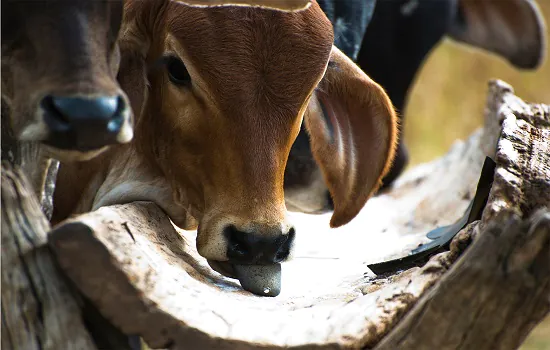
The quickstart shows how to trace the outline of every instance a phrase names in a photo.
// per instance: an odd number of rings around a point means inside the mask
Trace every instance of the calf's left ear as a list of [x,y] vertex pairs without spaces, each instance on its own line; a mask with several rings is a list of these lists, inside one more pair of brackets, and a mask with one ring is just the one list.
[[304,117],[305,126],[309,134],[312,153],[322,172],[334,204],[334,211],[330,224],[332,228],[344,225],[353,219],[362,208],[370,196],[377,190],[393,159],[397,138],[397,121],[395,111],[389,98],[382,88],[372,80],[355,64],[339,50],[333,46],[330,60],[326,73],[312,97]]
[[544,60],[546,48],[546,37],[545,22],[535,0],[458,0],[457,18],[451,26],[449,34],[455,40],[469,44],[503,56],[511,63],[518,68],[527,69],[534,69],[540,66]]
[[226,5],[249,6],[259,7],[287,11],[296,11],[305,9],[309,7],[311,3],[311,0],[176,0],[179,2],[194,6],[221,6]]

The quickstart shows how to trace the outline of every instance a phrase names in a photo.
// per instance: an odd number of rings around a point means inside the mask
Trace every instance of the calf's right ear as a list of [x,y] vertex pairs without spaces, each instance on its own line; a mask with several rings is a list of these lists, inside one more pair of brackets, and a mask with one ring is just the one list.
[[334,211],[330,224],[332,228],[346,224],[356,216],[371,195],[379,188],[382,179],[389,169],[394,157],[397,138],[397,123],[396,114],[389,98],[382,88],[365,74],[361,69],[333,45],[330,61],[326,72],[311,100],[304,117],[305,125],[309,134],[312,153],[323,174],[325,182],[331,195],[334,205]]

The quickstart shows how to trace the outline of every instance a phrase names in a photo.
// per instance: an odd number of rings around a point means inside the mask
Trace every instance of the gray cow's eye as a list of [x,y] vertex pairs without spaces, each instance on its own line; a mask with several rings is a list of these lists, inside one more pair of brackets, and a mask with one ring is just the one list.
[[191,82],[191,78],[183,62],[178,58],[173,56],[165,57],[165,63],[170,81],[174,84],[179,86],[183,86],[187,85]]

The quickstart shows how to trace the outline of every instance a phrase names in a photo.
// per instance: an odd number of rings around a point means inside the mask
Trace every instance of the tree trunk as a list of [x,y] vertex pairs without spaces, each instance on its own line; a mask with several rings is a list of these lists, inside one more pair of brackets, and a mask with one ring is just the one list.
[[22,142],[17,140],[12,128],[11,119],[11,112],[9,103],[2,97],[1,112],[1,159],[14,166],[21,168],[26,177],[30,182],[29,190],[35,193],[47,218],[50,219],[53,212],[53,195],[59,162],[46,156],[39,142]]
[[57,270],[48,248],[46,233],[49,229],[49,225],[40,208],[33,193],[28,190],[31,188],[21,171],[11,169],[7,163],[3,163],[1,184],[2,234],[2,252],[1,256],[2,270],[2,349],[96,349],[81,319],[80,310],[63,277]]

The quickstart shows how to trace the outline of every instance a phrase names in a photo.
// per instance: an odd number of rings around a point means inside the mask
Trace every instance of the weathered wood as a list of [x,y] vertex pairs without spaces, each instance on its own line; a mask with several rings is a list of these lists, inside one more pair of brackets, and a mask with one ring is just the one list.
[[57,176],[58,171],[60,163],[57,159],[51,159],[46,174],[45,181],[41,198],[41,207],[45,215],[49,221],[52,217],[53,211],[53,198]]
[[[373,348],[383,339],[381,347],[396,348],[446,348],[458,345],[489,344],[501,348],[515,348],[548,310],[548,213],[534,211],[550,204],[549,106],[526,104],[513,95],[512,89],[501,82],[491,82],[485,129],[477,132],[466,142],[457,143],[445,157],[411,170],[397,181],[393,190],[370,200],[356,219],[342,228],[328,230],[330,214],[317,216],[290,213],[297,229],[295,260],[284,264],[282,293],[276,298],[262,298],[243,291],[237,281],[226,278],[211,270],[195,249],[196,232],[177,230],[156,204],[143,202],[107,207],[71,219],[57,226],[49,237],[61,268],[112,323],[128,334],[140,334],[151,347],[236,349],[283,348]],[[481,220],[470,224],[454,238],[450,251],[435,255],[423,268],[415,268],[390,276],[374,276],[365,264],[404,255],[419,244],[427,241],[425,234],[434,227],[448,224],[461,216],[473,194],[485,154],[494,156],[497,164],[493,188]],[[443,312],[460,318],[454,331],[452,317],[442,324]],[[501,331],[505,321],[513,325],[514,331]],[[450,302],[452,296],[461,302]]]
[[502,211],[512,212],[523,217],[531,214],[534,209],[545,206],[550,206],[550,106],[542,104],[527,104],[513,94],[512,88],[503,82],[497,81],[490,84],[490,94],[494,96],[492,108],[496,117],[502,126],[500,137],[494,158],[500,166],[496,171],[490,200],[483,214],[482,225],[491,220]]
[[3,163],[1,180],[2,240],[2,252],[1,256],[2,270],[1,306],[2,310],[2,349],[96,349],[82,322],[79,308],[75,300],[55,266],[47,245],[46,233],[49,229],[49,225],[41,210],[28,182],[21,170],[11,170],[8,164]]
[[10,116],[10,107],[8,102],[2,97],[1,110],[1,159],[9,163],[22,169],[30,183],[35,195],[39,198],[42,209],[46,216],[50,218],[53,211],[53,193],[59,162],[48,157],[38,142],[22,142],[17,140],[12,128]]
[[530,331],[550,312],[550,212],[546,207],[536,212],[530,219],[522,221],[517,215],[502,214],[488,224],[475,243],[442,279],[439,283],[420,300],[406,317],[376,348],[378,350],[409,349],[517,349]]
[[[369,282],[360,277],[350,285],[345,286],[345,291],[332,296],[318,294],[300,298],[292,294],[281,300],[260,298],[242,290],[237,282],[227,279],[209,269],[204,259],[199,257],[188,234],[176,231],[164,213],[154,203],[142,202],[125,205],[106,207],[74,219],[54,230],[51,241],[61,266],[71,278],[112,322],[128,334],[139,334],[153,347],[164,347],[171,345],[178,349],[192,344],[194,348],[250,349],[263,343],[253,339],[258,335],[268,337],[268,341],[263,345],[300,345],[309,344],[306,334],[297,334],[299,343],[294,343],[290,336],[299,329],[311,331],[322,326],[324,331],[309,335],[325,340],[324,348],[332,348],[346,339],[340,329],[330,329],[343,323],[365,324],[363,312],[370,314],[375,321],[369,322],[360,331],[369,343],[374,343],[380,336],[380,331],[388,331],[392,324],[391,320],[401,313],[410,301],[415,299],[446,271],[446,267],[457,255],[458,250],[436,256],[426,268],[412,270],[399,276]],[[312,323],[313,316],[322,317],[323,321],[335,317],[334,322]],[[262,330],[276,329],[281,333],[270,335],[256,334]],[[380,287],[392,282],[386,290]]]
[[472,247],[437,285],[419,301],[407,316],[375,349],[411,348],[418,349],[467,349],[476,348],[499,349],[516,349],[528,334],[550,311],[550,213],[548,209],[550,201],[550,108],[546,105],[530,105],[515,96],[511,87],[499,80],[490,83],[486,124],[486,129],[502,124],[502,129],[494,155],[499,166],[496,171],[491,194],[478,229],[480,233]]

